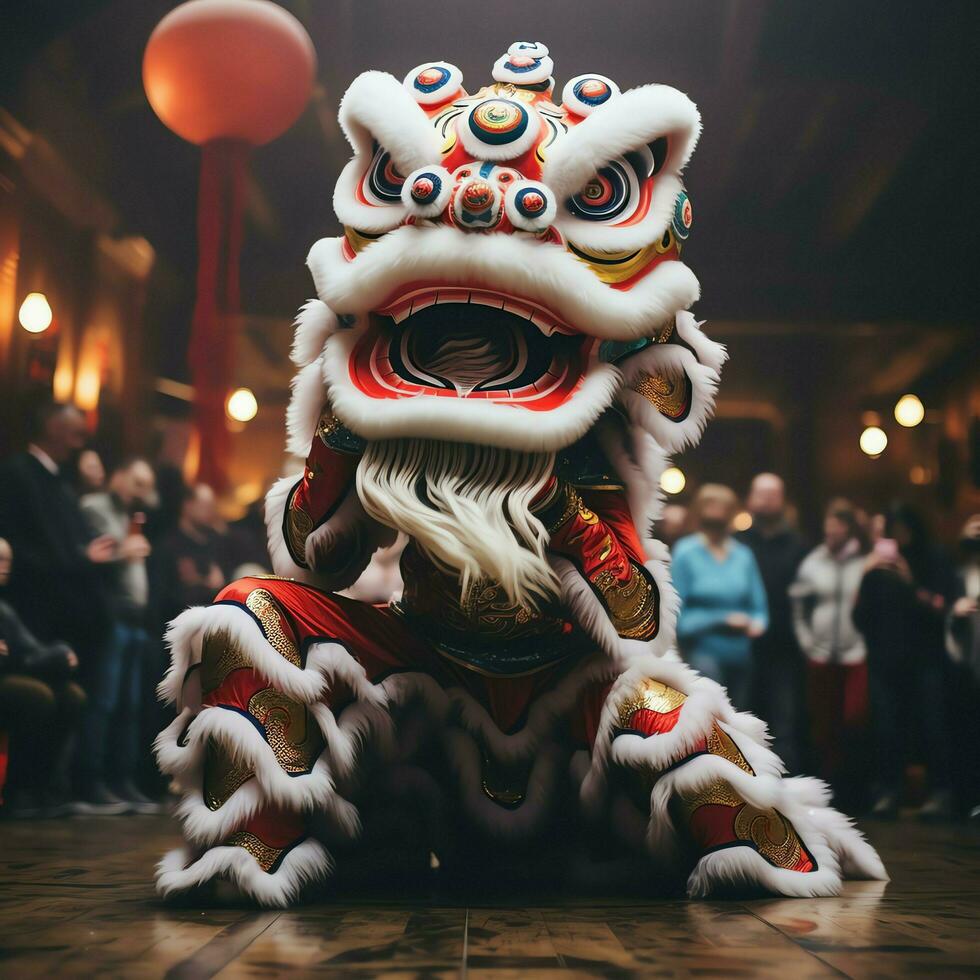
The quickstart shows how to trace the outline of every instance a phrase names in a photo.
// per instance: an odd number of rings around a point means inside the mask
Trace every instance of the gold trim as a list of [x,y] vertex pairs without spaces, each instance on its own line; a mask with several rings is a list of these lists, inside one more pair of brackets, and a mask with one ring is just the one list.
[[[605,252],[589,249],[576,243],[571,255],[590,268],[601,281],[607,284],[618,284],[631,278],[648,265],[661,253],[658,247],[659,242],[640,248],[642,249],[617,252]],[[590,257],[597,259],[591,262]]]
[[618,710],[618,723],[621,728],[627,727],[633,713],[638,710],[649,710],[664,714],[671,712],[685,703],[688,696],[652,678],[643,679],[620,703]]
[[254,772],[247,767],[236,765],[231,754],[225,745],[212,737],[208,740],[205,760],[202,793],[205,804],[209,810],[215,811],[221,808],[241,786],[254,776]]
[[202,651],[200,675],[202,694],[207,694],[218,688],[228,675],[235,670],[252,667],[251,663],[246,657],[242,648],[232,640],[229,631],[223,629],[207,632],[202,642]]
[[630,388],[651,403],[661,414],[670,419],[677,419],[683,414],[689,403],[689,393],[686,375],[675,379],[659,374],[642,373],[630,384]]
[[802,853],[802,843],[791,823],[777,810],[761,810],[746,803],[736,816],[734,826],[735,835],[742,841],[752,841],[762,856],[777,867],[790,869],[799,863]]
[[344,232],[346,240],[353,251],[357,254],[379,239],[382,235],[371,235],[361,232],[350,226],[344,226]]
[[754,775],[754,771],[749,764],[733,739],[716,724],[707,738],[707,753],[726,759],[731,762],[747,773]]
[[268,873],[285,849],[270,846],[248,831],[237,831],[227,838],[223,845],[228,846],[239,846],[246,850],[256,861],[264,872]]
[[693,815],[694,811],[705,805],[719,805],[733,808],[743,806],[745,802],[734,790],[726,780],[718,779],[690,795],[680,794],[679,798],[688,811],[689,815]]
[[300,667],[301,661],[298,649],[286,633],[281,612],[273,595],[265,589],[255,589],[248,594],[244,604],[258,619],[267,640],[281,656],[295,666]]
[[266,740],[273,751],[280,766],[284,771],[295,774],[305,774],[310,772],[324,747],[324,739],[315,721],[311,722],[310,715],[305,705],[289,698],[284,694],[271,688],[266,688],[253,694],[248,703],[248,712],[264,726],[266,731]]
[[624,583],[609,570],[601,571],[593,577],[592,583],[599,592],[611,620],[619,636],[629,639],[647,640],[654,635],[658,626],[658,596],[654,585],[640,570],[636,563],[631,561],[629,579]]

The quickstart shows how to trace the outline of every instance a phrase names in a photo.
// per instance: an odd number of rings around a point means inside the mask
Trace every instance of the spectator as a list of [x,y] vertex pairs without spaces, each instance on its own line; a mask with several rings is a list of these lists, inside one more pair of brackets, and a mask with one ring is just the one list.
[[101,458],[96,450],[89,448],[83,450],[78,458],[75,470],[75,480],[79,494],[95,493],[104,489],[106,478],[105,468]]
[[135,785],[135,775],[141,754],[140,725],[143,670],[148,651],[147,616],[149,589],[146,563],[152,549],[142,531],[147,511],[157,506],[154,471],[144,459],[135,458],[123,463],[112,472],[107,491],[84,496],[81,505],[95,533],[109,536],[115,544],[115,559],[107,568],[106,590],[113,619],[112,631],[89,674],[89,702],[83,727],[83,800],[104,812],[156,812],[157,806]]
[[267,544],[267,534],[264,517],[264,501],[260,498],[249,505],[243,517],[228,526],[224,554],[220,563],[229,572],[229,578],[235,579],[249,575],[268,573],[271,567]]
[[754,681],[751,701],[755,710],[768,721],[775,751],[781,756],[790,772],[799,771],[801,762],[799,748],[803,698],[803,659],[795,637],[789,591],[806,551],[804,542],[789,520],[783,479],[773,473],[761,473],[753,479],[746,504],[752,519],[752,526],[736,536],[752,550],[764,581],[769,611],[769,630],[753,643]]
[[953,587],[951,565],[930,538],[919,513],[900,503],[887,514],[885,536],[877,541],[868,558],[853,615],[867,648],[872,725],[878,777],[872,814],[885,818],[897,814],[908,753],[908,734],[919,735],[931,784],[931,793],[918,814],[926,820],[947,818],[951,811],[948,732],[946,724],[946,659],[944,647],[944,621]]
[[[10,738],[10,765],[5,814],[19,819],[63,812],[67,808],[68,771],[75,733],[85,701],[85,693],[71,678],[79,665],[77,655],[64,643],[41,644],[23,624],[12,606],[0,599],[0,718]],[[9,581],[13,555],[9,542],[0,538],[0,588],[5,588]]]
[[703,674],[725,685],[734,704],[743,710],[746,706],[750,691],[752,664],[752,640],[765,632],[769,622],[764,588],[755,559],[748,548],[730,536],[729,529],[737,508],[737,498],[729,487],[706,483],[697,494],[692,509],[697,532],[678,541],[674,549],[673,568],[674,582],[682,602],[677,629],[678,643],[687,662]]
[[93,537],[69,482],[71,458],[83,447],[86,436],[84,417],[74,406],[48,402],[31,416],[29,449],[8,459],[0,471],[0,533],[9,540],[17,559],[17,570],[10,583],[10,601],[29,629],[43,642],[64,641],[78,653],[84,671],[87,659],[103,640],[109,628],[108,612],[101,588],[100,567],[114,557],[115,543],[110,536]]
[[824,541],[803,560],[791,589],[795,634],[807,660],[807,702],[816,774],[829,781],[843,798],[855,802],[864,781],[864,757],[857,747],[865,743],[868,698],[866,652],[864,642],[851,618],[864,570],[863,537],[856,509],[847,500],[835,499],[829,504],[824,517]]
[[688,508],[681,504],[669,503],[664,506],[661,517],[658,523],[658,537],[671,550],[678,540],[688,533]]
[[167,562],[170,567],[167,576],[170,582],[169,596],[164,604],[169,616],[175,615],[189,606],[209,603],[228,579],[217,559],[222,550],[219,534],[214,529],[217,519],[215,494],[206,484],[198,484],[185,490],[179,525],[166,539]]
[[[961,559],[958,571],[957,597],[947,619],[946,647],[951,659],[954,678],[952,712],[954,730],[961,734],[963,744],[976,745],[980,739],[980,624],[980,514],[975,514],[967,521],[961,533],[959,547]],[[980,760],[976,752],[963,752],[954,759],[959,794],[973,820],[980,819]]]

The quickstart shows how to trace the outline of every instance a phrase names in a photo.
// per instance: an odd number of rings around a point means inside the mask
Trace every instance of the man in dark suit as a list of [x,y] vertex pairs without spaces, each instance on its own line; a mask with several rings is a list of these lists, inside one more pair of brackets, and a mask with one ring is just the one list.
[[108,609],[101,583],[100,567],[114,558],[115,542],[109,535],[93,537],[64,470],[86,442],[84,416],[71,405],[47,402],[31,418],[29,449],[8,459],[0,469],[0,535],[10,540],[16,559],[7,596],[29,629],[43,641],[65,641],[79,655],[83,677],[104,639],[109,623]]

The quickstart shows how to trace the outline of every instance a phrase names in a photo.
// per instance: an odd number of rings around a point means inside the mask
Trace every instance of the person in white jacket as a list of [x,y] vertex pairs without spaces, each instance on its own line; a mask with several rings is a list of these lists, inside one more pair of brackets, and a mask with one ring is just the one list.
[[844,795],[858,793],[866,754],[860,749],[865,742],[868,707],[867,667],[864,640],[852,621],[852,611],[864,571],[863,536],[854,505],[843,499],[835,499],[828,505],[824,520],[824,541],[803,560],[790,590],[795,633],[807,660],[807,695],[812,749],[817,772]]

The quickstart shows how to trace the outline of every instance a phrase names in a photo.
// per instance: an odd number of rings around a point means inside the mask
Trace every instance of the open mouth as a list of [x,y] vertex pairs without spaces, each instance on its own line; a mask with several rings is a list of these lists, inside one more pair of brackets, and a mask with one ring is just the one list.
[[482,289],[451,287],[415,288],[371,315],[370,323],[351,353],[350,373],[353,384],[369,397],[391,399],[430,396],[511,404],[534,410],[552,410],[572,397],[586,375],[593,339],[573,332],[553,314],[533,303]]

